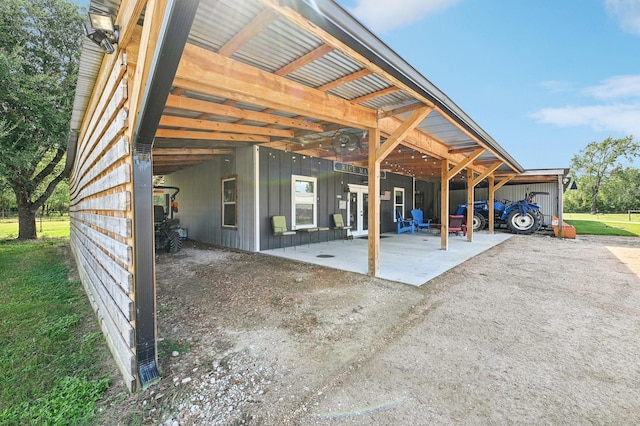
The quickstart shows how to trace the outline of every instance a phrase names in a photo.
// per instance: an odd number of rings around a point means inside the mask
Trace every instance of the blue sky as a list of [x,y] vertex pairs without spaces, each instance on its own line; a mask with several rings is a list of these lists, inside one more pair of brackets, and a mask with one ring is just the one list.
[[338,2],[447,95],[527,169],[569,167],[571,158],[592,141],[600,141],[608,137],[640,136],[640,0],[385,0],[338,0]]

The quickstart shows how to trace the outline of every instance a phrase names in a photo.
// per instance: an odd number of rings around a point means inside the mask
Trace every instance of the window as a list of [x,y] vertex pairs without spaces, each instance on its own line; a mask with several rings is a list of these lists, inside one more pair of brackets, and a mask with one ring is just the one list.
[[317,196],[316,192],[317,184],[317,178],[311,177],[292,175],[292,225],[293,229],[308,228],[316,227],[317,209]]
[[405,198],[405,189],[403,188],[394,187],[394,213],[393,211],[394,223],[396,220],[396,215],[395,211],[400,211],[402,217],[404,218],[405,216],[404,204]]
[[222,179],[222,227],[237,227],[237,211],[236,207],[237,193],[237,177]]

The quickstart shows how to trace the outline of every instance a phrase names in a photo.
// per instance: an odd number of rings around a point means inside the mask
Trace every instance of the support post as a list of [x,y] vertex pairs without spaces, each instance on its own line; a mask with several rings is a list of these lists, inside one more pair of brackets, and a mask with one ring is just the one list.
[[558,198],[557,202],[558,214],[558,238],[563,238],[563,184],[562,179],[563,181],[563,176],[559,174],[557,178],[558,180]]
[[449,230],[448,232],[449,210],[449,179],[448,175],[449,171],[449,160],[445,158],[441,163],[441,210],[440,214],[441,220],[441,250],[448,250],[448,238]]
[[495,219],[494,221],[495,213],[494,203],[495,201],[495,177],[492,175],[488,177],[488,209],[489,233],[494,235],[495,227]]
[[474,174],[473,170],[469,168],[467,171],[467,216],[466,220],[467,232],[467,238],[468,242],[473,242],[473,229],[474,207],[475,192],[474,179]]
[[136,351],[138,378],[143,389],[160,379],[157,367],[156,338],[156,300],[153,214],[152,159],[151,152],[156,131],[198,6],[199,0],[164,0],[158,0],[147,3],[141,45],[131,101],[132,115],[134,121],[132,142],[133,148],[133,209],[136,324]]
[[380,167],[381,161],[376,158],[376,151],[380,144],[380,130],[376,128],[374,129],[369,129],[369,133],[368,184],[369,199],[368,208],[368,275],[373,277],[377,276],[379,272],[380,241]]

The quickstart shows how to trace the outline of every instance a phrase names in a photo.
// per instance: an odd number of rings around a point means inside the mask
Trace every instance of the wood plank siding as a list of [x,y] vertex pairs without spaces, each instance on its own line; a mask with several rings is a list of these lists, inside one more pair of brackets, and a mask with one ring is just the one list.
[[128,81],[125,55],[121,55],[108,77],[103,91],[92,114],[87,116],[87,129],[79,138],[70,181],[71,247],[77,263],[80,277],[118,367],[130,390],[134,387],[136,379],[134,312],[132,218],[132,162],[130,141],[125,131],[129,128],[128,105]]

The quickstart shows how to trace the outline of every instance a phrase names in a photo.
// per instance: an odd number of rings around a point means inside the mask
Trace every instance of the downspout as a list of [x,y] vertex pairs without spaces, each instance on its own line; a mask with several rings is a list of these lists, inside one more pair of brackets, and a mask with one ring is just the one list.
[[134,230],[135,271],[136,283],[135,291],[136,309],[136,348],[138,375],[143,389],[159,380],[156,350],[155,283],[153,208],[153,173],[151,152],[156,131],[189,34],[198,5],[200,0],[169,0],[167,10],[158,39],[158,47],[153,58],[148,82],[141,101],[139,119],[133,134]]

